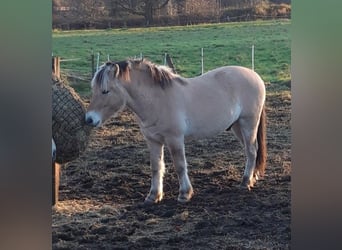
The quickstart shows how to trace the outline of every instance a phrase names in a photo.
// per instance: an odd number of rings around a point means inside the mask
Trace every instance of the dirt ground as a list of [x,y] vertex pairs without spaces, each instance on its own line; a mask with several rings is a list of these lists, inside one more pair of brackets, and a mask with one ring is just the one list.
[[250,191],[240,189],[245,160],[243,149],[230,131],[226,131],[210,139],[186,143],[186,152],[190,179],[194,188],[195,195],[188,204],[177,203],[178,181],[169,154],[165,150],[166,170],[164,181],[164,198],[161,203],[147,207],[142,205],[150,187],[150,177],[149,156],[146,144],[131,113],[127,109],[118,117],[109,121],[101,128],[94,130],[88,148],[79,159],[62,166],[59,203],[52,209],[52,241],[53,249],[290,249],[291,231],[290,227],[291,217],[291,99],[290,86],[284,85],[280,90],[268,83],[267,87],[268,147],[268,159],[265,177]]

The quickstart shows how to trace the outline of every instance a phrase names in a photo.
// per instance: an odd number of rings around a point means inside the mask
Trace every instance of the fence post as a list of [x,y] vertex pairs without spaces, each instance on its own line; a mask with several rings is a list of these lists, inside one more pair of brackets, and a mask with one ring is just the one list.
[[177,72],[174,64],[170,55],[166,53],[165,54],[165,61],[164,65],[168,65],[172,70],[174,74],[175,72],[177,75]]
[[95,73],[95,57],[93,52],[92,51],[91,58],[91,67],[92,77],[94,77]]
[[98,51],[97,56],[97,63],[96,72],[99,68],[99,62],[100,54]]
[[252,69],[254,72],[254,45],[252,45]]
[[56,205],[58,202],[59,198],[59,194],[60,176],[60,165],[57,163],[53,161],[52,164],[52,205]]
[[60,57],[52,57],[52,70],[54,74],[57,78],[58,79],[60,79]]

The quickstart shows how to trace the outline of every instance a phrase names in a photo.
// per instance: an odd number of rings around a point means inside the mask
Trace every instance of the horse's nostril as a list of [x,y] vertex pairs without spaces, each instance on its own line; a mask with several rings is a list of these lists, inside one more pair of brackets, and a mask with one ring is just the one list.
[[96,113],[98,112],[91,111],[89,112],[87,112],[85,116],[85,123],[90,126],[96,127],[100,125],[101,123],[101,118],[100,114]]
[[93,123],[93,119],[91,117],[87,117],[86,120],[87,125],[88,124],[92,124]]
[[55,161],[56,159],[56,150],[53,150],[52,155],[52,160]]

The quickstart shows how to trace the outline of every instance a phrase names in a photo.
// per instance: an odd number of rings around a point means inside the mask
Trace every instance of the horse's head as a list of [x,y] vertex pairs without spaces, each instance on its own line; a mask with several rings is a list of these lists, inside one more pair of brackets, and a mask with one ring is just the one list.
[[87,124],[94,126],[99,126],[105,121],[113,115],[117,115],[125,106],[126,102],[126,98],[125,91],[120,81],[128,81],[129,62],[120,62],[118,63],[108,62],[101,67],[95,74],[93,78],[91,83],[92,91],[92,96],[85,119]]

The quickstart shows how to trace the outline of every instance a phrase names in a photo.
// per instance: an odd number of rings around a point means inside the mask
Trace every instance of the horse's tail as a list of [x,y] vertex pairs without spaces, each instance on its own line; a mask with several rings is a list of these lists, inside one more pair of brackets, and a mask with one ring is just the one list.
[[256,163],[255,170],[258,171],[261,176],[264,174],[266,166],[267,151],[266,138],[266,118],[265,105],[264,105],[262,110],[258,127],[257,136],[258,149],[257,152]]

